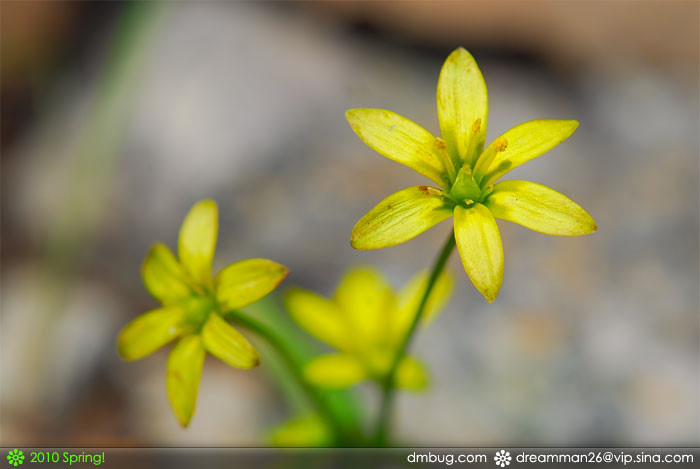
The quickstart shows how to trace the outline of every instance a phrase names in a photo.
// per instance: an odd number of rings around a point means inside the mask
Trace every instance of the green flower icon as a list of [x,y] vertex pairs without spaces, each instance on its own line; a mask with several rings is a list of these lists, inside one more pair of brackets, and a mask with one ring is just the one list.
[[22,450],[15,449],[10,451],[9,451],[7,456],[8,462],[11,465],[15,467],[22,464],[25,458],[23,454]]

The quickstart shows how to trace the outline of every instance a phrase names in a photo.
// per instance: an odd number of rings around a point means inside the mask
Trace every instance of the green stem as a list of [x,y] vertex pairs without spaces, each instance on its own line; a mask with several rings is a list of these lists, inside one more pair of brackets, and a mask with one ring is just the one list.
[[314,386],[305,379],[302,372],[301,360],[297,355],[294,350],[281,335],[276,332],[263,321],[241,313],[237,311],[229,311],[223,316],[245,327],[267,341],[277,352],[279,356],[283,359],[294,379],[300,386],[315,406],[320,415],[333,431],[337,443],[344,440],[344,431],[330,406],[328,401],[318,388]]
[[443,271],[447,261],[455,246],[455,240],[453,232],[451,232],[442,249],[432,269],[425,292],[417,309],[413,319],[406,334],[400,344],[395,355],[388,373],[383,383],[383,392],[374,440],[376,446],[385,446],[388,440],[391,412],[391,408],[395,389],[394,384],[395,377],[399,364],[404,357],[419,323],[423,315],[428,299],[440,275]]

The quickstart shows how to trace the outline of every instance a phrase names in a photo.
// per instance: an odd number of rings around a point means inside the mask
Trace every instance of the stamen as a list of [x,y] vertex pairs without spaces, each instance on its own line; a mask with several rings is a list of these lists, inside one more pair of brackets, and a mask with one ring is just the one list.
[[481,128],[481,118],[477,118],[472,124],[470,128],[471,132],[470,138],[467,146],[466,153],[463,160],[471,166],[475,165],[478,155],[474,153],[476,153],[479,140],[478,135]]
[[[475,178],[481,186],[483,183],[483,178],[485,174],[489,169],[497,154],[506,150],[508,146],[508,140],[503,137],[498,137],[492,144],[479,158],[475,166]],[[494,151],[489,151],[490,148]]]
[[452,184],[457,176],[457,171],[451,158],[446,151],[447,145],[445,141],[440,137],[436,137],[434,144],[439,154],[440,158],[447,173],[447,178],[449,183]]
[[494,141],[494,150],[497,152],[501,152],[505,151],[508,145],[508,142],[506,138],[500,137]]
[[477,133],[480,131],[481,123],[481,118],[477,118],[472,124],[471,129],[473,133]]

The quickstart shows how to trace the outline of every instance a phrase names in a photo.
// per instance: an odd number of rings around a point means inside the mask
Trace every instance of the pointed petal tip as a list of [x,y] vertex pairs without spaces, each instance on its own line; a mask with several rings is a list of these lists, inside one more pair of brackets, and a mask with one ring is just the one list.
[[130,362],[136,361],[143,357],[137,357],[129,354],[127,350],[127,346],[123,342],[122,335],[120,334],[117,345],[117,352],[119,356],[123,361]]
[[586,215],[586,219],[584,224],[585,228],[585,229],[579,234],[584,235],[592,234],[598,231],[598,226],[594,219],[586,212],[585,215]]
[[471,57],[472,56],[470,52],[464,47],[463,46],[459,46],[451,52],[448,58],[453,56],[456,55],[461,55],[466,54],[466,55]]
[[500,290],[502,283],[493,288],[483,290],[479,289],[479,291],[484,297],[489,304],[493,303],[496,299],[500,291]]
[[350,244],[353,249],[358,250],[366,250],[366,248],[363,248],[360,242],[359,238],[360,237],[353,234],[350,239]]
[[130,362],[135,361],[139,359],[128,354],[126,345],[124,344],[123,335],[124,334],[120,333],[118,338],[117,345],[117,353],[123,361]]
[[361,108],[352,108],[345,111],[345,115],[346,119],[352,128],[355,129],[356,126],[358,122],[358,114],[362,112],[365,109]]
[[283,280],[287,278],[290,273],[290,269],[288,267],[284,266],[282,266],[283,270],[282,269],[282,274],[279,281],[277,285],[279,285]]
[[188,213],[195,211],[195,209],[199,210],[208,209],[206,208],[212,209],[218,218],[218,205],[216,201],[212,198],[206,198],[197,201],[193,204]]
[[[363,243],[363,236],[361,233],[357,233],[354,228],[352,234],[351,232],[350,243],[351,247],[356,250],[370,250],[374,248],[370,247]],[[359,220],[358,223],[359,225]]]
[[177,418],[178,423],[183,429],[187,429],[191,421],[191,415],[187,418],[176,415],[176,420]]
[[208,205],[218,208],[218,205],[216,201],[212,198],[204,198],[206,199],[201,199],[201,200],[197,202],[197,204]]
[[252,369],[258,367],[261,363],[261,359],[257,351],[258,350],[254,350],[255,354],[252,358],[251,356],[249,363],[246,364],[242,366],[237,366],[237,368],[242,369]]
[[570,128],[570,132],[568,136],[565,138],[567,138],[573,134],[576,131],[580,124],[578,121],[574,120],[567,120],[569,121],[565,121],[569,124]]

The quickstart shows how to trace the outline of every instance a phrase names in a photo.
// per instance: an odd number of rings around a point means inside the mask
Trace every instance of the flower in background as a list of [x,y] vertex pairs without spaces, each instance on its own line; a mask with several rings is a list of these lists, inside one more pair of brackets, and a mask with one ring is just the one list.
[[333,435],[327,425],[320,416],[313,414],[289,420],[277,426],[271,430],[269,437],[270,441],[274,446],[281,447],[326,447],[333,444]]
[[246,369],[259,365],[259,355],[248,341],[221,316],[228,311],[239,309],[263,297],[276,288],[289,272],[286,267],[266,259],[249,259],[234,263],[223,269],[213,278],[211,271],[218,231],[218,208],[214,200],[204,200],[195,204],[187,215],[180,230],[178,245],[178,260],[167,246],[159,243],[153,246],[142,266],[142,277],[147,290],[162,303],[161,307],[143,314],[124,327],[118,338],[118,350],[121,357],[130,361],[142,358],[174,340],[179,339],[169,354],[166,380],[169,402],[178,420],[184,428],[188,425],[194,412],[201,372],[206,351],[234,367]]
[[503,248],[495,218],[511,221],[546,234],[562,236],[575,236],[594,232],[597,227],[592,217],[581,207],[565,196],[547,187],[532,182],[510,180],[493,184],[512,169],[546,152],[569,137],[579,124],[572,120],[532,120],[510,129],[484,149],[488,114],[487,87],[475,60],[465,49],[459,48],[450,54],[442,67],[437,86],[437,108],[442,138],[437,137],[413,122],[395,113],[380,109],[350,109],[346,114],[349,123],[360,139],[380,154],[411,168],[435,182],[440,188],[422,185],[406,188],[386,198],[357,222],[351,236],[351,245],[357,249],[376,249],[395,245],[409,240],[449,217],[453,216],[455,239],[465,270],[478,290],[491,302],[496,298],[503,280]]
[[[322,355],[313,359],[305,366],[304,373],[309,381],[320,386],[339,389],[348,387],[368,379],[374,380],[383,385],[400,341],[405,335],[424,292],[428,279],[427,274],[418,274],[397,294],[379,272],[370,267],[354,268],[344,276],[332,299],[328,299],[313,292],[301,289],[293,289],[285,295],[285,304],[292,318],[311,335],[337,349],[337,353]],[[405,357],[398,366],[395,384],[400,388],[418,390],[427,386],[427,377],[422,365],[412,357]],[[452,278],[444,273],[439,277],[427,303],[423,323],[430,321],[440,310],[449,298],[452,290]]]

